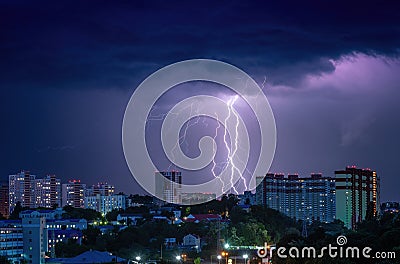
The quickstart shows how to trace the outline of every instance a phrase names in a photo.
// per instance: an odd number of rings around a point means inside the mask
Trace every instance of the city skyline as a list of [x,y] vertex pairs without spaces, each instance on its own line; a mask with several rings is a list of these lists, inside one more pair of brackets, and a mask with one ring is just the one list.
[[[125,4],[120,2],[74,3],[42,1],[44,5],[18,2],[0,3],[0,19],[2,35],[0,69],[1,74],[0,105],[2,128],[0,159],[0,181],[6,181],[9,175],[25,169],[37,175],[55,174],[65,182],[70,179],[81,179],[84,183],[112,182],[118,190],[128,193],[145,193],[131,176],[124,158],[121,141],[122,121],[126,105],[135,88],[148,76],[164,66],[186,59],[203,58],[221,60],[241,68],[257,81],[267,96],[275,116],[277,131],[277,149],[270,171],[308,175],[313,172],[321,172],[324,176],[332,177],[337,169],[353,165],[364,168],[370,167],[377,171],[381,179],[381,201],[398,201],[397,153],[400,143],[396,134],[400,125],[398,101],[400,77],[398,3],[388,1],[384,4],[338,1],[328,7],[319,2],[255,3],[228,2],[195,4],[191,3]],[[171,169],[167,159],[160,153],[158,116],[188,96],[205,93],[225,99],[232,95],[232,91],[209,84],[190,84],[166,94],[157,104],[148,136],[159,171]],[[207,126],[201,122],[189,129],[188,148],[189,157],[198,154],[197,140],[201,134],[211,134],[214,123]],[[252,123],[253,119],[239,99],[235,107]],[[207,180],[213,175],[204,173],[191,176],[193,182]],[[250,138],[257,146],[257,134]],[[259,155],[256,149],[251,158]]]

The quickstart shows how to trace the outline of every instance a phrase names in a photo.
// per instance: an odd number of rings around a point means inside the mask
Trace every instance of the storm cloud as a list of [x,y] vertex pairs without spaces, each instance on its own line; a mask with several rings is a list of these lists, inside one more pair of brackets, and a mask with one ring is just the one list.
[[[0,174],[2,178],[21,169],[28,169],[37,174],[55,173],[63,179],[80,178],[85,182],[106,181],[115,183],[117,189],[128,192],[141,191],[129,175],[122,152],[121,139],[121,124],[125,107],[134,89],[147,76],[163,66],[186,59],[201,58],[218,59],[238,66],[262,84],[274,111],[278,132],[277,152],[271,170],[307,174],[316,170],[332,176],[334,170],[352,164],[376,169],[382,178],[382,200],[398,200],[397,154],[400,144],[396,134],[399,129],[399,57],[400,37],[399,4],[395,1],[285,1],[278,3],[231,1],[208,2],[122,1],[35,1],[13,1],[0,4],[0,94],[1,128]],[[167,99],[164,104],[173,103]]]

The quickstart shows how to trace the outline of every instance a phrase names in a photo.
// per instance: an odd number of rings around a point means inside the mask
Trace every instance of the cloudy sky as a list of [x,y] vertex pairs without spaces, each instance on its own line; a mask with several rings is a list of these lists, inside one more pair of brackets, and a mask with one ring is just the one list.
[[[121,128],[124,110],[135,88],[150,74],[166,65],[186,59],[203,58],[222,60],[241,68],[254,78],[264,89],[275,115],[277,130],[277,148],[271,171],[307,175],[312,172],[321,172],[327,176],[333,176],[334,171],[349,165],[375,169],[381,177],[381,200],[400,200],[398,188],[400,181],[398,172],[400,141],[397,137],[400,130],[400,57],[400,7],[397,1],[282,1],[275,3],[232,1],[171,2],[167,1],[12,1],[0,3],[0,101],[1,121],[0,180],[6,180],[8,175],[24,169],[40,176],[53,172],[65,181],[76,177],[90,184],[99,181],[107,181],[115,184],[117,189],[129,193],[141,191],[130,175],[123,156],[121,140]],[[193,86],[192,93],[200,93],[213,87]]]

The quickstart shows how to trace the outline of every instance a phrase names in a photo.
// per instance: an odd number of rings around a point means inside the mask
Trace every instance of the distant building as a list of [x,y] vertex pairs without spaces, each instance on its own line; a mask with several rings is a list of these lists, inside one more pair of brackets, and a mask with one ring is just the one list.
[[205,222],[222,221],[222,217],[220,215],[216,214],[191,214],[183,218],[184,220],[184,222],[192,222],[194,223]]
[[88,223],[86,219],[82,218],[83,219],[62,219],[46,220],[46,228],[50,230],[55,229],[55,230],[60,229],[70,229],[83,230],[87,229],[87,227]]
[[250,191],[244,191],[244,193],[240,195],[238,195],[239,203],[239,205],[255,205],[256,203],[256,196],[255,192],[254,194]]
[[106,183],[98,183],[95,185],[90,186],[92,187],[87,188],[86,192],[86,196],[95,196],[98,194],[103,196],[107,196],[114,195],[115,189],[114,185],[113,185]]
[[126,208],[126,196],[124,195],[104,195],[96,194],[96,195],[85,197],[85,200],[84,207],[88,209],[92,209],[97,211],[101,213],[103,215],[105,215],[115,209],[121,209],[125,210]]
[[182,204],[188,205],[192,205],[204,203],[212,200],[216,199],[216,194],[214,193],[182,193]]
[[22,259],[23,253],[23,234],[20,220],[2,220],[0,223],[0,256],[5,256],[9,261],[17,263]]
[[48,241],[48,245],[47,252],[51,252],[53,246],[54,248],[56,244],[62,242],[62,243],[66,243],[70,240],[74,240],[77,244],[81,245],[82,241],[83,235],[82,231],[74,229],[48,229],[47,232]]
[[0,213],[3,217],[8,218],[9,214],[9,187],[8,183],[0,183]]
[[182,179],[181,172],[175,171],[165,171],[161,172],[155,172],[155,188],[157,197],[168,203],[178,204],[182,204],[182,189],[181,185],[182,183]]
[[277,174],[269,173],[264,177],[257,177],[256,200],[257,204],[266,206],[281,212],[288,216],[298,220],[305,220],[308,222],[318,221],[325,222],[332,222],[335,218],[335,182],[333,178],[328,177],[324,177],[320,174],[312,174],[311,177],[300,177],[295,174],[288,175],[286,178],[284,174]]
[[61,206],[61,188],[60,184],[61,180],[57,179],[55,175],[48,175],[42,179],[35,179],[35,197],[36,199],[35,203],[35,207],[39,207],[50,208],[56,206]]
[[67,205],[69,205],[75,208],[84,208],[86,185],[86,184],[81,183],[80,180],[71,180],[67,183],[62,185],[62,205],[63,207]]
[[138,220],[143,219],[143,215],[141,214],[128,214],[122,213],[124,214],[118,214],[117,217],[117,221],[121,223],[123,223],[127,225],[137,225]]
[[30,218],[22,218],[23,243],[23,257],[28,263],[43,264],[45,263],[45,253],[48,248],[47,241],[48,243],[47,236],[46,221],[44,217],[39,217],[33,214]]
[[381,214],[386,213],[399,213],[400,211],[400,203],[398,202],[386,202],[381,204]]
[[336,191],[336,218],[344,222],[345,226],[352,229],[356,229],[356,224],[369,217],[379,216],[380,210],[380,179],[375,171],[368,169],[361,169],[354,166],[349,166],[344,170],[335,171]]
[[183,246],[189,249],[194,250],[198,253],[201,252],[201,240],[199,236],[191,234],[189,234],[183,237]]
[[28,171],[22,171],[14,175],[9,175],[9,182],[8,186],[9,192],[9,212],[11,213],[18,202],[20,202],[23,207],[35,208],[39,207],[50,208],[56,206],[61,206],[61,196],[60,179],[57,179],[55,175],[48,175],[42,179],[37,179],[35,175],[31,175]]
[[33,215],[46,218],[46,220],[61,219],[63,214],[65,211],[61,208],[56,208],[56,209],[49,210],[51,209],[41,210],[25,210],[19,213],[19,217],[22,219],[23,218],[29,218],[33,216]]
[[10,209],[9,211],[11,214],[18,201],[20,202],[22,207],[36,208],[35,201],[35,181],[36,175],[31,175],[29,171],[22,171],[14,175],[9,175],[9,205]]

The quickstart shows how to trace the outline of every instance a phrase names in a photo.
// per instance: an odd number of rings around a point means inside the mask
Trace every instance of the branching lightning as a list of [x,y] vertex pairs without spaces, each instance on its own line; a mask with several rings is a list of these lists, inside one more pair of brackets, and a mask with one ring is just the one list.
[[[234,162],[243,162],[237,159],[236,154],[240,147],[239,140],[239,117],[237,112],[235,111],[234,106],[238,99],[238,95],[235,95],[226,102],[228,113],[223,122],[223,135],[221,134],[223,138],[223,143],[227,152],[226,157],[222,162],[217,162],[217,154],[212,161],[212,165],[211,172],[214,178],[216,178],[220,180],[222,184],[222,192],[225,193],[228,191],[227,187],[231,188],[232,192],[239,194],[238,186],[241,182],[247,191],[247,181],[238,167]],[[175,149],[184,145],[187,153],[189,149],[189,141],[187,138],[190,128],[199,124],[204,125],[206,128],[209,125],[205,117],[198,114],[196,117],[188,121],[183,128],[182,132],[173,148],[171,152],[173,154]],[[167,114],[155,114],[151,112],[146,122],[157,121],[163,121]],[[229,171],[228,175],[230,180],[229,185],[220,177],[220,169],[224,170],[225,169]],[[219,131],[222,127],[221,123],[217,121],[217,125],[215,128],[215,132],[213,136],[214,141],[216,142],[219,135]],[[184,110],[186,111],[190,111],[190,115],[198,113],[198,109],[196,109],[196,105],[193,103]],[[229,126],[232,127],[232,119],[233,121],[234,133],[229,133]],[[174,160],[171,160],[168,170],[172,169],[174,165]],[[234,181],[236,173],[238,173],[240,180]],[[213,145],[213,153],[217,152],[216,148],[217,144]],[[215,113],[216,121],[219,120],[217,112]],[[170,113],[178,117],[179,113]]]

